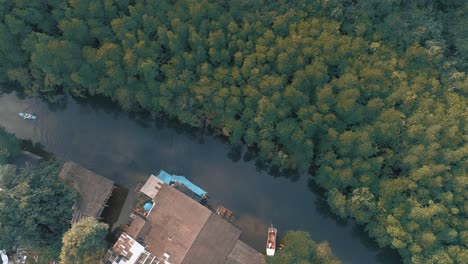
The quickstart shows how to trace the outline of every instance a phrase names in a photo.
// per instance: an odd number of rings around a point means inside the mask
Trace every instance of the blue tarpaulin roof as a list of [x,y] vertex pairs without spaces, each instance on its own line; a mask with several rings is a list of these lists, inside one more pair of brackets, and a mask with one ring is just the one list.
[[169,184],[172,182],[178,182],[183,184],[184,185],[196,194],[201,197],[208,193],[206,192],[202,189],[194,184],[190,181],[184,176],[182,176],[172,175],[162,170],[161,170],[158,176],[156,177],[158,178],[164,182],[164,183]]

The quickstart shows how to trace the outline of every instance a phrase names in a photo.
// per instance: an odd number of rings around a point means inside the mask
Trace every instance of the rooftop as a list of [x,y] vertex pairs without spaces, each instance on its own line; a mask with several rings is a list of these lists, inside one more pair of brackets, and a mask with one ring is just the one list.
[[164,182],[155,176],[153,175],[151,175],[146,182],[141,188],[140,191],[148,196],[149,198],[154,199],[158,193],[159,190],[164,183]]
[[144,239],[146,234],[148,233],[151,228],[151,224],[136,214],[132,223],[126,230],[127,233],[131,236],[136,239]]
[[240,240],[239,239],[233,249],[229,255],[227,260],[224,264],[254,264],[263,263],[263,255],[262,255],[257,251],[245,243]]
[[120,259],[113,259],[112,263],[126,264],[127,263],[135,263],[139,258],[141,254],[145,252],[144,246],[143,246],[130,236],[125,233],[123,233],[119,238],[112,248],[114,253],[118,256],[120,256]]
[[76,189],[80,196],[74,207],[74,213],[72,223],[76,222],[84,216],[99,218],[106,203],[112,192],[114,186],[114,182],[89,170],[80,166],[73,162],[69,161],[64,164],[59,176],[69,182],[74,189]]
[[187,264],[199,264],[197,263],[211,264],[224,263],[238,240],[241,233],[241,231],[217,215],[211,213],[204,226],[198,235],[196,239],[187,253],[182,263]]
[[166,184],[161,187],[155,201],[153,209],[147,218],[151,225],[151,229],[145,237],[145,242],[147,245],[147,250],[157,256],[161,256],[165,253],[169,254],[171,263],[181,263],[187,253],[211,214],[209,210],[203,206],[172,187]]
[[[146,217],[137,215],[133,216],[133,221],[123,234],[109,254],[113,257],[108,259],[108,263],[117,264],[123,264],[150,263],[158,259],[161,263],[172,264],[257,264],[264,263],[264,256],[238,239],[242,231],[230,223],[181,191],[175,188],[177,184],[173,186],[155,181],[151,175],[147,182],[141,189],[147,195],[155,192],[153,201],[154,205],[152,209]],[[133,238],[144,247],[144,252],[130,252],[133,245],[126,245],[122,242],[128,241],[128,237]],[[139,255],[138,259],[134,262],[129,261],[128,254]]]

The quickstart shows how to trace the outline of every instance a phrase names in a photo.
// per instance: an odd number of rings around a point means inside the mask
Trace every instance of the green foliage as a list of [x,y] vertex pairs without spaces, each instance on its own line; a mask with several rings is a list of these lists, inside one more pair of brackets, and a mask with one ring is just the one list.
[[305,172],[314,167],[316,182],[328,191],[327,198],[333,211],[343,217],[352,217],[363,224],[380,245],[397,247],[405,262],[426,263],[441,261],[466,262],[466,174],[468,149],[466,134],[468,79],[466,75],[467,52],[465,18],[467,1],[404,1],[400,0],[314,1],[152,1],[27,1],[13,0],[0,3],[0,32],[5,41],[0,42],[0,80],[17,81],[29,94],[67,92],[78,95],[98,94],[110,97],[127,110],[144,109],[153,115],[166,114],[192,126],[209,127],[216,133],[228,137],[233,144],[245,144],[258,150],[259,158],[278,168]]
[[58,174],[61,168],[62,164],[58,162],[50,162],[41,164],[36,167],[25,167],[17,176],[14,167],[4,168],[0,169],[2,184],[0,195],[0,247],[10,250],[18,246],[37,248],[43,248],[53,245],[57,246],[56,241],[60,240],[63,234],[70,226],[70,221],[72,214],[72,207],[76,198],[76,193],[72,190],[63,182],[58,179]]
[[86,217],[74,224],[63,236],[62,247],[60,255],[60,263],[68,264],[91,263],[99,263],[105,252],[106,246],[105,237],[108,231],[108,225],[104,223],[98,222],[95,218]]
[[309,233],[302,231],[288,231],[285,236],[281,240],[281,242],[285,247],[277,251],[273,257],[266,257],[266,264],[305,264],[310,263],[333,264],[337,264],[341,263],[333,254],[327,242],[316,243],[311,238]]
[[7,163],[9,159],[15,156],[19,153],[20,149],[20,145],[19,141],[14,135],[7,132],[2,128],[0,126],[0,165],[3,164]]

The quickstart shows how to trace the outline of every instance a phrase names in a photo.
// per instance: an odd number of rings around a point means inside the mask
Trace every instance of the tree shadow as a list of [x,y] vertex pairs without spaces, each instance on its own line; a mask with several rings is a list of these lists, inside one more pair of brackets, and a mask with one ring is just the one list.
[[45,160],[50,160],[55,159],[55,155],[53,153],[46,151],[45,146],[40,143],[31,141],[32,140],[24,140],[24,139],[20,141],[21,149],[28,151],[40,157]]
[[365,226],[357,224],[354,220],[349,218],[345,219],[340,217],[332,212],[330,208],[326,199],[326,190],[317,185],[311,177],[308,181],[308,186],[310,191],[316,194],[315,207],[317,212],[322,216],[326,218],[332,219],[339,226],[345,227],[350,224],[352,225],[352,236],[360,241],[364,246],[370,250],[378,252],[377,256],[379,263],[390,264],[397,263],[401,263],[401,259],[397,251],[388,247],[381,248],[375,240],[369,236],[368,232],[365,230]]
[[402,259],[397,250],[386,247],[387,248],[380,248],[380,249],[377,255],[377,259],[378,259],[380,263],[389,264],[398,264],[403,262]]
[[15,82],[2,82],[4,83],[0,83],[0,95],[5,94],[10,94],[16,92],[17,96],[21,99],[25,99],[26,97],[26,95],[23,88],[17,83]]
[[33,98],[37,97],[47,104],[49,110],[53,112],[64,110],[66,108],[68,101],[68,97],[66,94],[57,92],[53,93],[39,94],[38,96],[28,95],[25,90],[22,86],[15,82],[11,82],[7,83],[0,83],[0,95],[5,94],[10,94],[14,93],[20,100],[24,100],[28,98]]
[[155,127],[159,129],[169,129],[175,131],[176,134],[185,136],[191,140],[195,141],[199,144],[205,144],[205,137],[212,137],[218,139],[220,137],[212,133],[213,131],[208,128],[204,127],[194,127],[187,124],[182,123],[177,118],[168,116],[158,115],[154,123]]
[[48,94],[50,95],[40,95],[39,98],[41,98],[47,105],[48,109],[52,112],[58,112],[63,110],[67,108],[68,102],[68,96],[64,94],[52,94],[54,95]]
[[363,225],[360,225],[353,221],[352,229],[352,233],[353,237],[358,238],[361,243],[368,248],[373,251],[377,251],[377,256],[379,263],[388,264],[401,263],[401,258],[397,250],[387,247],[382,248],[378,244],[373,238],[371,238]]
[[116,184],[114,189],[108,201],[106,206],[101,215],[103,222],[107,223],[111,228],[118,220],[121,212],[126,200],[129,190],[126,188],[117,184]]
[[348,225],[349,221],[348,219],[342,218],[332,212],[330,208],[326,199],[326,190],[322,188],[315,183],[311,177],[309,180],[308,178],[308,186],[309,190],[315,194],[316,194],[315,207],[317,212],[322,216],[326,218],[331,219],[339,226],[345,227],[344,226]]
[[240,161],[242,159],[244,163],[254,162],[255,167],[256,171],[260,173],[265,172],[269,175],[275,178],[283,177],[288,179],[292,181],[292,182],[296,182],[300,179],[301,175],[298,171],[289,169],[284,169],[277,166],[273,165],[267,160],[261,158],[258,153],[258,149],[254,147],[248,147],[244,144],[229,144],[228,140],[223,136],[223,141],[229,146],[227,156],[231,161],[236,162]]
[[[294,182],[300,180],[300,175],[297,171],[284,169],[270,164],[269,161],[259,157],[258,150],[254,147],[248,147],[244,144],[232,144],[227,137],[221,135],[214,129],[207,127],[193,127],[187,124],[183,124],[174,116],[169,116],[161,114],[153,115],[148,111],[139,107],[135,108],[130,111],[123,111],[119,104],[108,97],[100,95],[94,95],[76,96],[64,94],[47,94],[38,96],[47,104],[49,110],[53,112],[64,110],[72,99],[79,105],[88,107],[95,111],[100,111],[112,115],[115,120],[125,115],[139,126],[144,128],[169,129],[178,135],[182,135],[199,144],[204,144],[207,137],[213,138],[228,146],[228,150],[227,157],[234,162],[238,162],[242,159],[246,162],[254,161],[255,167],[257,172],[265,172],[276,178],[281,177],[287,178]],[[16,92],[19,98],[23,100],[26,96],[22,91],[21,87],[17,85],[2,86],[6,92]]]
[[102,111],[108,114],[112,114],[113,117],[116,118],[120,117],[122,114],[126,114],[126,112],[120,108],[118,104],[108,97],[100,95],[86,95],[84,96],[70,96],[78,105],[85,106],[90,108],[95,111]]
[[237,163],[242,157],[244,150],[243,146],[241,145],[232,145],[229,149],[227,155],[228,158],[232,161]]
[[121,108],[118,103],[107,97],[100,95],[88,95],[85,97],[81,97],[71,96],[79,105],[88,107],[95,111],[101,111],[108,114],[111,114],[115,120],[124,116],[128,117],[131,121],[135,122],[138,126],[145,128],[150,128],[154,127],[159,130],[164,129],[171,129],[177,134],[186,136],[190,139],[202,144],[204,143],[204,136],[212,136],[210,129],[193,127],[189,125],[181,123],[176,117],[159,114],[152,114],[147,110],[140,107],[136,107],[129,111],[126,111]]

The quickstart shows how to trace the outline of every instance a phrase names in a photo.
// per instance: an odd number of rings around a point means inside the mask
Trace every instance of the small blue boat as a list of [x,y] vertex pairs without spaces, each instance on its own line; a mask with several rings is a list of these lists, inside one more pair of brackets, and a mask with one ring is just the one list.
[[34,120],[38,118],[36,116],[29,113],[24,113],[20,112],[19,114],[18,112],[19,116],[23,117],[23,119],[29,119]]

